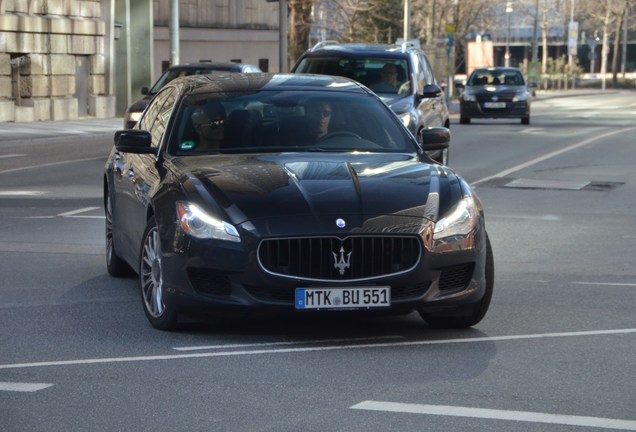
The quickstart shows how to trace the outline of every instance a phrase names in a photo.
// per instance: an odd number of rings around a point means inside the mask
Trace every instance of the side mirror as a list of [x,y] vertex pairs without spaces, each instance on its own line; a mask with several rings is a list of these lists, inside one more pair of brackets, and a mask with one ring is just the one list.
[[149,94],[150,89],[147,87],[142,87],[141,92],[142,95],[146,95]]
[[424,98],[431,98],[440,97],[443,93],[442,89],[437,85],[435,84],[428,84],[424,86],[423,92],[421,96]]
[[420,143],[423,151],[428,151],[442,150],[449,147],[450,139],[450,129],[443,127],[434,127],[436,128],[423,129],[420,136],[422,141]]
[[157,148],[152,147],[152,136],[148,131],[142,130],[136,130],[120,130],[115,133],[114,140],[116,149],[121,152],[140,154],[157,154]]

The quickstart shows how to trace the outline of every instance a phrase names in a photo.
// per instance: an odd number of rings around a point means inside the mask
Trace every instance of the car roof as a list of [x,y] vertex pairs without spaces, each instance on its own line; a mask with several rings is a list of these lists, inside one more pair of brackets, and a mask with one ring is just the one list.
[[318,44],[303,54],[303,57],[322,56],[345,55],[349,57],[365,57],[374,56],[389,58],[394,57],[399,58],[403,58],[414,52],[423,52],[414,46],[406,45],[382,44],[354,43],[349,43],[343,44],[332,42],[324,42]]
[[248,64],[240,63],[201,62],[200,62],[198,63],[193,63],[176,65],[169,68],[169,70],[205,70],[239,72],[243,68],[247,66],[258,69],[256,66]]
[[193,93],[259,90],[317,91],[344,92],[366,94],[373,94],[369,90],[354,81],[347,78],[322,75],[298,74],[256,73],[251,74],[197,75],[186,76],[175,79],[171,84],[176,85],[184,85]]

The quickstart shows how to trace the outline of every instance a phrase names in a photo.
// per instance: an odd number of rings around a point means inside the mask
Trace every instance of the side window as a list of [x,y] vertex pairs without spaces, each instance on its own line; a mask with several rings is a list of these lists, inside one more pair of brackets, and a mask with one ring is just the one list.
[[417,86],[417,90],[418,94],[422,94],[424,90],[424,87],[427,83],[427,75],[426,77],[427,69],[426,64],[423,59],[420,55],[416,55],[412,57],[414,64],[414,69],[416,73]]
[[174,88],[168,88],[157,94],[157,95],[152,101],[145,114],[140,121],[140,128],[145,130],[152,131],[153,139],[153,147],[158,147],[174,104],[176,92]]
[[424,71],[425,79],[425,84],[435,84],[435,78],[427,58],[423,55],[421,55],[421,59],[420,62],[422,63],[422,67]]

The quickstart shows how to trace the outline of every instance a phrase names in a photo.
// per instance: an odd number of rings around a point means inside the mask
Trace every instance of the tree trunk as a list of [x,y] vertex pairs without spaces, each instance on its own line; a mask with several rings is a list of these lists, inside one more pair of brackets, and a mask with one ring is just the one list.
[[625,1],[622,6],[620,12],[618,16],[618,26],[617,30],[615,34],[614,43],[614,49],[612,61],[612,84],[613,88],[618,88],[618,82],[617,78],[618,70],[618,61],[620,46],[620,41],[622,34],[622,29],[625,15],[627,7],[627,1]]
[[606,14],[603,25],[603,34],[601,56],[601,68],[602,86],[602,90],[605,90],[606,83],[607,61],[608,54],[609,50],[609,27],[611,15],[610,13],[610,9],[608,6]]
[[288,52],[289,60],[289,64],[293,64],[298,57],[309,48],[310,27],[312,23],[311,18],[312,0],[288,0],[289,22],[288,40],[289,48]]

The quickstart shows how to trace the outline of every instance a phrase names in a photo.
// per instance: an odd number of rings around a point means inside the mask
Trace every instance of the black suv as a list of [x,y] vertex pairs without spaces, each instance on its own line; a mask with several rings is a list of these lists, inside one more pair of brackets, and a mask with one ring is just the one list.
[[[353,79],[373,90],[400,118],[405,126],[419,139],[422,130],[431,127],[450,127],[449,112],[445,102],[444,92],[437,83],[429,62],[423,51],[415,47],[407,45],[355,44],[342,44],[331,41],[323,41],[301,55],[292,69],[292,73],[303,73],[341,76]],[[448,165],[448,149],[428,154],[434,159],[444,165]]]

